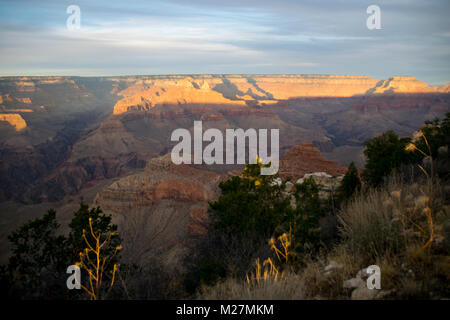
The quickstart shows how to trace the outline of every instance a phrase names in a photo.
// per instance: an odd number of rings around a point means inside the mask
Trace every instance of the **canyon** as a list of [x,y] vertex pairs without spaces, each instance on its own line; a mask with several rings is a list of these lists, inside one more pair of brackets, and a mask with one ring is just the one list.
[[[202,232],[201,222],[205,219],[208,201],[217,197],[219,182],[242,169],[242,165],[173,165],[168,154],[175,144],[169,136],[177,128],[187,129],[192,135],[194,121],[202,121],[203,129],[216,128],[225,133],[226,129],[279,129],[280,155],[280,176],[298,179],[313,172],[324,172],[332,176],[342,176],[351,160],[360,168],[364,165],[363,142],[387,130],[393,130],[401,136],[411,135],[424,121],[440,117],[450,110],[450,84],[434,87],[409,76],[394,76],[383,81],[367,76],[345,75],[162,75],[157,76],[91,77],[0,77],[0,208],[3,215],[0,236],[2,243],[7,243],[6,236],[20,223],[32,217],[40,217],[47,208],[56,207],[60,220],[67,221],[81,199],[91,204],[99,205],[123,225],[135,221],[136,225],[158,225],[173,224],[171,241],[156,237],[153,247],[162,250],[168,246],[181,249],[187,235]],[[148,248],[139,248],[139,255],[148,255]],[[7,253],[1,252],[2,259]]]

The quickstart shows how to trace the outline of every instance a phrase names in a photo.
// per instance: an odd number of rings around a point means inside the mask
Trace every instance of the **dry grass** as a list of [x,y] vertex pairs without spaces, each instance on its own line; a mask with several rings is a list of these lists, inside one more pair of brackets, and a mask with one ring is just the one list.
[[[345,246],[337,246],[332,251],[318,259],[308,259],[305,267],[299,273],[305,284],[305,298],[310,299],[347,299],[350,294],[349,290],[343,290],[343,282],[348,279],[354,277],[357,272],[364,267],[365,267],[359,256],[352,254]],[[341,266],[341,268],[335,269],[328,273],[324,272],[325,267],[332,261]]]
[[304,283],[299,276],[293,273],[287,273],[280,279],[275,280],[273,278],[263,281],[258,285],[250,284],[246,281],[229,278],[224,281],[219,283],[212,287],[205,287],[201,289],[197,299],[214,300],[298,300],[305,299],[304,288]]
[[449,206],[445,204],[445,196],[441,187],[436,178],[410,183],[403,181],[395,175],[384,189],[371,190],[366,194],[359,195],[344,208],[339,216],[342,226],[341,230],[345,243],[341,245],[343,250],[358,258],[363,267],[373,264],[379,265],[382,273],[382,289],[387,290],[395,290],[397,298],[421,298],[448,297],[448,292],[445,283],[445,279],[450,277],[450,272],[443,269],[449,256],[448,237],[443,226],[450,221]]
[[[450,208],[445,203],[445,196],[438,182],[427,179],[421,182],[408,183],[394,176],[385,188],[358,195],[342,210],[339,217],[342,229],[343,242],[321,256],[308,259],[305,266],[298,274],[304,283],[305,299],[350,299],[351,290],[343,288],[343,281],[354,277],[358,271],[372,264],[379,265],[382,273],[381,282],[382,289],[392,291],[397,299],[418,298],[426,299],[433,298],[449,298],[449,292],[447,283],[450,278],[449,235],[445,225],[450,225]],[[324,269],[332,261],[341,266],[330,273],[324,272]]]
[[342,227],[341,231],[352,251],[364,256],[366,260],[373,260],[401,252],[405,252],[410,247],[418,247],[422,250],[428,250],[440,236],[436,229],[436,218],[442,207],[442,198],[439,185],[428,181],[421,184],[417,183],[403,183],[394,178],[384,190],[371,190],[366,194],[354,198],[342,211],[339,217]]
[[276,239],[272,237],[269,241],[270,247],[277,258],[277,262],[269,257],[261,264],[259,258],[255,260],[254,270],[247,275],[245,281],[229,278],[224,281],[219,283],[212,287],[202,287],[198,296],[199,299],[240,300],[271,300],[275,299],[290,300],[297,300],[305,298],[304,289],[304,284],[298,275],[290,271],[284,272],[282,268],[289,268],[291,263],[293,254],[292,249],[292,232],[282,234]]

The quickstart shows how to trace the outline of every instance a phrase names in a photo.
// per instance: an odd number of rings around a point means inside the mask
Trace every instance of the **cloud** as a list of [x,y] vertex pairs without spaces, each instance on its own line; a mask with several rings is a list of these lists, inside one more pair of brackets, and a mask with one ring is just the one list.
[[76,1],[81,9],[81,30],[72,31],[66,30],[67,8],[73,1],[59,0],[42,0],[37,7],[32,0],[1,0],[0,5],[0,67],[3,75],[35,74],[100,75],[197,73],[307,73],[366,74],[381,79],[400,74],[409,74],[431,83],[441,83],[449,80],[450,24],[447,14],[450,4],[447,0],[428,2],[418,0],[378,1],[381,11],[382,30],[371,30],[366,29],[366,9],[373,1],[359,0],[343,0],[309,1],[235,0],[223,1],[201,0],[135,1],[131,2],[91,1]]

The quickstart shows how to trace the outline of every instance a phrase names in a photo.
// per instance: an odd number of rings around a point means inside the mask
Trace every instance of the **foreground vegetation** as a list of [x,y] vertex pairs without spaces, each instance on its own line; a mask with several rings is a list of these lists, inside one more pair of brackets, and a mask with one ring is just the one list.
[[[276,176],[260,176],[262,163],[247,165],[242,174],[220,184],[221,196],[210,204],[210,218],[204,227],[207,232],[192,239],[181,269],[166,270],[156,258],[138,262],[121,259],[129,248],[122,241],[118,228],[99,208],[90,208],[82,203],[73,218],[68,235],[60,235],[55,212],[51,210],[41,218],[25,224],[9,236],[13,249],[9,263],[1,269],[2,295],[12,298],[121,299],[157,299],[180,298],[215,299],[394,299],[441,299],[450,297],[450,113],[445,119],[426,123],[412,138],[399,138],[394,132],[387,132],[366,142],[367,165],[362,174],[351,164],[338,189],[327,198],[319,197],[320,188],[312,177],[299,182],[280,179]],[[358,280],[361,270],[372,265],[380,266],[381,273],[381,289],[369,292],[348,284]],[[67,290],[66,281],[68,265],[77,265],[82,271],[82,290]]]

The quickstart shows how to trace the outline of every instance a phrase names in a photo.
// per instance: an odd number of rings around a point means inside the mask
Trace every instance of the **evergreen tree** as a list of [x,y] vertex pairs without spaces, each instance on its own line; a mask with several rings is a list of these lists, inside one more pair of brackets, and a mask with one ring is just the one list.
[[351,162],[345,175],[337,191],[339,201],[345,201],[349,199],[353,194],[361,189],[361,181],[360,181],[357,169],[353,162]]
[[295,210],[289,212],[286,222],[289,224],[289,231],[292,232],[293,240],[293,247],[301,258],[301,254],[308,250],[310,251],[316,249],[319,242],[320,236],[319,220],[323,215],[320,203],[319,192],[319,188],[312,177],[310,177],[305,179],[302,183],[295,186],[294,196],[296,201]]
[[410,138],[400,138],[392,131],[387,131],[379,136],[369,139],[365,143],[365,149],[364,153],[367,159],[365,170],[363,174],[363,178],[368,185],[375,187],[379,186],[383,182],[383,178],[389,175],[393,169],[400,167],[400,165],[410,163],[414,161],[414,157],[404,149],[410,141]]
[[[75,213],[70,225],[71,230],[68,237],[58,235],[60,226],[56,220],[56,213],[52,208],[41,218],[35,219],[21,226],[8,237],[12,247],[12,253],[7,266],[0,268],[0,282],[8,287],[2,287],[2,294],[10,297],[31,298],[55,298],[68,297],[66,283],[67,276],[66,271],[68,266],[75,264],[80,261],[80,252],[84,252],[87,246],[83,234],[87,237],[88,241],[94,241],[89,233],[89,219],[91,219],[94,232],[104,240],[112,231],[113,235],[102,252],[105,257],[116,255],[115,249],[120,245],[121,240],[116,232],[117,226],[111,223],[111,217],[104,215],[99,207],[89,209],[88,205],[80,202],[80,208]],[[114,257],[110,269],[116,261],[117,256]],[[111,271],[107,268],[106,272]]]
[[[112,233],[111,239],[108,243],[107,247],[102,249],[105,255],[110,255],[114,254],[115,249],[120,245],[121,241],[120,237],[117,232],[117,225],[111,223],[111,216],[103,214],[100,207],[96,207],[89,209],[88,205],[82,202],[80,202],[80,208],[74,214],[74,216],[69,226],[71,230],[66,241],[66,249],[69,259],[68,264],[73,264],[78,261],[80,252],[84,251],[87,245],[83,237],[83,233],[85,235],[89,243],[94,243],[95,240],[90,233],[89,219],[92,219],[92,226],[96,233],[100,233],[100,241],[103,242],[105,240],[109,233]],[[117,261],[116,257],[111,265]]]
[[52,208],[41,218],[35,219],[23,225],[11,234],[8,238],[12,247],[12,253],[6,270],[11,278],[11,282],[14,286],[14,290],[24,297],[36,297],[42,295],[50,285],[59,276],[65,271],[65,262],[64,249],[65,237],[56,234],[59,226],[56,220],[56,213]]
[[218,230],[225,230],[234,234],[234,236],[256,237],[262,239],[269,238],[274,233],[275,229],[281,222],[286,211],[290,209],[290,199],[282,193],[285,188],[285,183],[281,183],[277,175],[260,175],[260,170],[263,165],[259,162],[256,164],[247,164],[241,176],[235,176],[219,185],[221,191],[221,195],[218,200],[210,203],[210,208],[211,216],[214,222],[214,228]]

